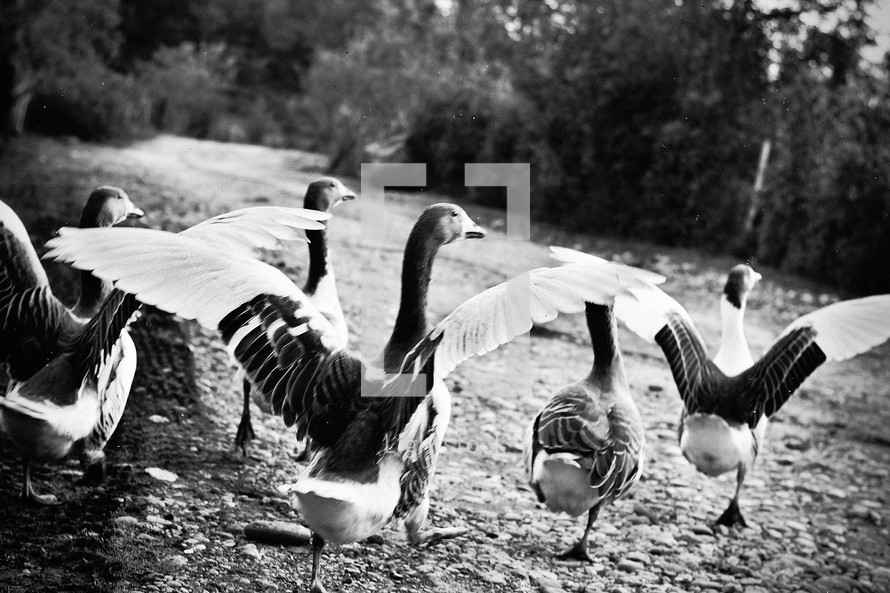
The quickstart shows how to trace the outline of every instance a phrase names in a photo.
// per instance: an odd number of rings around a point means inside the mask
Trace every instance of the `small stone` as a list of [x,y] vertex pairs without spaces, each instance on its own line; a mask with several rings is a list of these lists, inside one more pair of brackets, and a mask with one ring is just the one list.
[[257,559],[261,558],[261,553],[258,549],[256,545],[251,543],[252,544],[246,544],[238,548],[238,551],[244,555]]
[[625,555],[625,559],[633,561],[641,564],[645,566],[649,564],[651,560],[649,555],[641,552],[631,552]]
[[114,521],[115,524],[122,527],[129,527],[138,524],[139,520],[135,517],[123,515],[115,518]]
[[180,567],[185,567],[188,563],[188,559],[181,555],[174,555],[169,558],[171,563],[175,566]]
[[659,517],[657,512],[647,505],[639,503],[634,506],[634,514],[640,516],[645,517],[653,524],[657,524],[659,521]]
[[273,545],[307,545],[311,539],[311,532],[305,527],[301,525],[284,521],[255,521],[244,526],[244,534],[247,539],[261,543]]
[[178,478],[177,474],[164,469],[153,467],[145,468],[145,472],[154,478],[158,480],[171,483],[176,481]]
[[622,559],[617,565],[617,569],[624,572],[631,573],[635,573],[641,571],[645,568],[642,563],[627,559]]
[[147,418],[151,423],[162,424],[169,423],[170,421],[169,419],[163,416],[157,415],[152,415]]
[[497,585],[505,585],[507,581],[505,576],[503,573],[496,571],[489,571],[482,574],[482,579],[490,583]]
[[691,529],[692,533],[698,535],[702,535],[713,536],[714,532],[712,528],[706,525],[694,525]]

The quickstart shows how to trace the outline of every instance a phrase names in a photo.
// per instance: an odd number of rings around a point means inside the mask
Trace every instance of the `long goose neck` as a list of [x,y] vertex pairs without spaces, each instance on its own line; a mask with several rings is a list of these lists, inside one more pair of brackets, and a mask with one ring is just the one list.
[[391,338],[386,348],[387,359],[391,353],[398,354],[405,353],[428,332],[426,316],[427,296],[431,277],[432,263],[442,242],[427,234],[420,226],[416,224],[409,238],[404,254],[401,279],[401,297],[399,310]]
[[617,324],[610,305],[602,305],[587,303],[585,309],[587,324],[591,339],[594,356],[594,361],[590,376],[591,379],[598,379],[617,378],[626,383],[620,349],[617,342]]
[[307,280],[303,291],[308,294],[312,294],[316,292],[320,281],[329,274],[327,240],[325,230],[307,230],[305,233],[307,238],[310,242],[308,247],[309,251],[309,266]]
[[[112,284],[100,279],[87,271],[81,271],[80,276],[80,294],[73,310],[75,317],[90,318],[95,316],[105,299],[112,291]],[[109,227],[113,225],[114,221],[108,218],[107,214],[95,204],[91,200],[83,211],[80,223],[80,228],[88,228]]]
[[736,306],[724,296],[721,300],[721,318],[722,328],[720,346],[714,361],[721,370],[728,375],[736,375],[750,366],[753,362],[744,332],[744,315],[746,307],[746,298],[741,299],[740,306]]

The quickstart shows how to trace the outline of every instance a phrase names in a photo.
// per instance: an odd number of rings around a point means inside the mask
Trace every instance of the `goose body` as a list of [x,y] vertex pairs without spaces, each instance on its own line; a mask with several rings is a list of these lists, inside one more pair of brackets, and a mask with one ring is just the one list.
[[[89,479],[101,479],[104,475],[104,446],[117,427],[126,404],[136,368],[136,350],[126,328],[138,309],[137,300],[111,288],[110,284],[83,271],[81,278],[82,290],[75,308],[67,309],[53,296],[46,276],[29,241],[22,240],[24,226],[12,210],[0,202],[0,336],[0,356],[7,362],[10,379],[7,397],[0,399],[0,425],[24,457],[23,497],[33,502],[53,502],[53,497],[36,496],[30,483],[30,461],[59,459],[71,453],[77,453]],[[213,218],[183,232],[209,247],[239,253],[278,246],[282,242],[303,238],[303,229],[322,227],[318,213],[290,212],[273,208],[258,208]],[[142,215],[121,189],[106,187],[93,192],[82,215],[82,227],[107,227],[127,217]],[[281,221],[269,231],[274,219]]]
[[531,422],[525,436],[524,453],[527,479],[538,497],[551,511],[566,513],[574,517],[588,513],[587,526],[580,540],[558,556],[563,559],[592,560],[587,549],[589,533],[602,507],[627,493],[641,475],[643,464],[644,430],[639,412],[631,395],[616,335],[617,329],[611,305],[587,303],[585,313],[594,351],[594,365],[588,376],[557,391]]
[[737,479],[735,494],[717,524],[746,526],[738,504],[741,487],[764,442],[768,419],[780,409],[808,376],[827,360],[845,360],[876,346],[890,338],[890,295],[881,295],[836,303],[800,317],[787,327],[763,356],[755,360],[748,347],[743,328],[743,320],[748,294],[761,277],[748,266],[739,265],[730,272],[721,299],[722,334],[720,347],[713,359],[709,358],[704,342],[684,309],[676,301],[654,286],[632,290],[633,298],[617,297],[616,314],[632,330],[645,339],[656,342],[664,352],[684,404],[678,432],[680,445],[685,457],[706,475],[715,476],[734,471]]
[[[50,255],[113,281],[121,289],[219,332],[231,355],[239,362],[253,385],[285,423],[312,439],[312,460],[296,482],[282,487],[302,511],[313,533],[312,592],[324,591],[319,574],[320,557],[325,541],[346,542],[368,537],[393,518],[404,518],[411,542],[420,543],[457,535],[460,529],[422,529],[429,507],[429,487],[450,414],[450,397],[442,381],[456,365],[472,356],[483,354],[563,312],[579,312],[587,301],[604,301],[623,288],[625,277],[589,264],[535,270],[485,291],[462,304],[430,331],[426,331],[425,302],[431,261],[439,247],[457,240],[482,237],[483,233],[459,207],[441,203],[424,210],[413,230],[406,247],[400,312],[381,361],[365,361],[341,346],[329,321],[289,279],[274,268],[248,257],[224,257],[183,237],[157,231],[127,228],[127,233],[65,229],[50,244]],[[168,262],[159,270],[146,259]],[[175,257],[188,252],[191,262]]]
[[[116,335],[101,335],[100,327],[90,321],[95,317],[113,324],[116,306],[103,309],[102,304],[111,291],[110,285],[84,272],[81,276],[81,291],[76,306],[69,310],[53,295],[48,280],[20,219],[7,205],[0,202],[0,333],[4,345],[0,350],[0,358],[8,364],[9,383],[6,396],[0,400],[0,426],[23,455],[23,500],[36,503],[53,503],[55,497],[36,495],[30,480],[30,462],[60,459],[76,449],[88,477],[94,479],[104,476],[104,446],[116,427],[129,394],[136,366],[136,350],[122,325]],[[81,228],[110,226],[128,218],[143,215],[122,189],[102,186],[91,193],[81,217]],[[92,343],[85,343],[82,336],[91,336]]]
[[[308,241],[309,264],[306,282],[302,290],[309,300],[331,325],[333,337],[339,341],[344,349],[348,343],[348,328],[339,299],[333,267],[328,251],[326,228],[315,230],[306,230],[306,237]],[[349,190],[337,179],[330,177],[324,177],[309,184],[304,199],[303,208],[310,210],[327,213],[342,203],[356,198],[355,193]],[[250,416],[250,404],[251,400],[267,414],[271,411],[261,394],[252,393],[250,380],[243,376],[243,401],[242,416],[236,433],[235,446],[241,449],[243,454],[247,454],[247,443],[255,437]],[[308,442],[298,457],[304,461],[308,453]]]

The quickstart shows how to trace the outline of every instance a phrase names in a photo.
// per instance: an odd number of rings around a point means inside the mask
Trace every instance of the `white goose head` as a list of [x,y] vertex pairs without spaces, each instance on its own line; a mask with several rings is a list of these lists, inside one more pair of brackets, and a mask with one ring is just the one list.
[[762,278],[761,274],[757,273],[749,265],[741,264],[732,268],[729,274],[723,290],[723,294],[726,300],[737,309],[742,309],[747,301],[747,297],[758,281]]

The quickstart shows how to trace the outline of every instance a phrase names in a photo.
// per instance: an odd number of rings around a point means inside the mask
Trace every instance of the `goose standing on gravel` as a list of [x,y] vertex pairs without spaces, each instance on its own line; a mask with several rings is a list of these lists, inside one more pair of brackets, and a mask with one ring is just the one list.
[[[156,305],[217,330],[254,385],[289,426],[294,425],[313,439],[313,459],[296,483],[284,487],[313,531],[312,593],[321,593],[320,558],[325,542],[344,543],[366,539],[394,518],[404,518],[410,541],[416,545],[458,535],[459,529],[422,529],[429,507],[429,486],[450,413],[450,395],[442,380],[460,361],[489,351],[563,312],[581,312],[586,302],[605,302],[623,287],[626,277],[590,264],[534,270],[481,293],[461,305],[430,332],[426,333],[425,305],[432,260],[440,246],[484,234],[457,205],[437,204],[426,209],[411,232],[403,264],[402,300],[396,324],[380,365],[366,362],[339,346],[331,325],[288,278],[274,268],[248,258],[222,257],[185,237],[137,229],[122,233],[65,230],[50,243],[52,256],[117,282],[117,286],[141,299],[148,294]],[[188,252],[194,258],[187,263],[174,255]],[[162,270],[153,265],[155,260],[169,262]],[[268,352],[275,352],[275,363],[268,364]]]
[[[132,341],[114,315],[119,301],[103,309],[103,302],[111,292],[110,284],[82,271],[80,295],[73,309],[66,308],[54,295],[24,225],[12,209],[0,201],[0,361],[6,362],[10,381],[5,398],[0,399],[0,425],[23,455],[23,477],[22,500],[38,504],[51,504],[56,501],[53,495],[37,495],[33,489],[30,472],[31,461],[57,459],[66,456],[77,443],[81,462],[88,478],[95,479],[104,476],[104,445],[116,426],[128,396],[136,366],[136,352]],[[105,186],[92,191],[82,213],[80,228],[107,227],[144,214],[120,188]]]
[[[307,278],[303,288],[304,294],[328,320],[344,349],[348,342],[348,327],[341,307],[332,264],[328,254],[327,237],[327,229],[307,230],[305,235],[308,240],[309,262]],[[304,208],[327,213],[343,202],[355,199],[357,195],[348,189],[336,178],[324,177],[309,184],[304,197]],[[235,444],[246,455],[247,442],[255,438],[250,416],[251,382],[244,376],[243,383],[243,407],[242,416],[236,433]],[[269,411],[261,396],[254,398],[255,403]],[[304,460],[308,452],[307,442],[298,458]]]
[[[48,280],[20,219],[7,205],[0,202],[0,361],[7,362],[10,381],[6,397],[0,400],[0,425],[24,456],[23,498],[33,503],[52,503],[56,497],[35,495],[30,480],[30,461],[60,459],[72,451],[78,452],[87,477],[94,480],[104,477],[104,446],[120,421],[136,368],[136,350],[125,328],[138,309],[138,302],[131,296],[112,290],[111,284],[83,271],[81,275],[81,295],[73,309],[67,309],[52,293]],[[215,248],[240,253],[258,248],[270,249],[283,242],[300,239],[304,228],[318,229],[326,215],[314,212],[287,213],[284,209],[257,207],[211,219],[184,232]],[[143,214],[120,188],[104,187],[93,191],[81,219],[81,228],[109,226],[129,217]]]
[[[585,304],[585,316],[594,356],[592,369],[586,377],[562,388],[551,398],[530,423],[525,436],[523,454],[527,478],[538,499],[554,511],[576,516],[587,513],[587,523],[581,539],[556,557],[592,562],[587,546],[589,533],[603,506],[625,495],[640,477],[643,468],[644,430],[639,412],[631,394],[617,337],[617,325],[611,300],[602,304],[590,303]],[[621,273],[635,275],[639,281],[659,284],[666,280],[660,275],[610,262],[580,253],[575,261],[611,266]],[[550,247],[554,255],[567,252],[562,248]]]
[[744,333],[743,318],[748,295],[761,276],[747,265],[737,265],[730,272],[721,297],[722,337],[716,357],[709,359],[705,345],[686,311],[673,299],[654,286],[632,291],[636,298],[616,299],[616,315],[633,331],[648,341],[655,341],[664,352],[684,404],[678,434],[683,455],[700,471],[713,477],[735,470],[737,481],[736,491],[727,508],[717,520],[717,524],[729,526],[747,526],[739,508],[739,496],[745,477],[752,467],[763,442],[768,419],[779,410],[808,376],[826,360],[841,361],[871,349],[890,338],[890,294],[839,302],[802,316],[787,326],[768,351],[756,362],[751,354]]
[[643,464],[644,429],[640,415],[631,394],[617,340],[617,328],[611,305],[587,303],[585,313],[594,355],[593,367],[588,376],[559,390],[540,411],[530,424],[525,438],[524,455],[527,477],[540,502],[544,502],[551,511],[564,512],[575,517],[587,512],[587,524],[582,536],[574,545],[556,557],[593,562],[588,550],[588,535],[602,507],[627,493],[641,475]]

